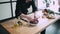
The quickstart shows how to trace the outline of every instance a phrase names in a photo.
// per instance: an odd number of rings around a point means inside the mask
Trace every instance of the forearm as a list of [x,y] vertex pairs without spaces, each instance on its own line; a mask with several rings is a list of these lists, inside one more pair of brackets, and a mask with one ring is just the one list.
[[19,16],[26,18],[31,21],[32,19],[32,18],[24,14],[22,14]]

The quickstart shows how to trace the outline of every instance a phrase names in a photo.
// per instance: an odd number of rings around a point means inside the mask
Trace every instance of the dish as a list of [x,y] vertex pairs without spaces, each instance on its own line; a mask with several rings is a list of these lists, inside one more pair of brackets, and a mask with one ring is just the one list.
[[50,15],[46,18],[50,19],[54,19],[55,17],[51,15]]
[[31,21],[28,23],[33,26],[37,25],[38,24]]

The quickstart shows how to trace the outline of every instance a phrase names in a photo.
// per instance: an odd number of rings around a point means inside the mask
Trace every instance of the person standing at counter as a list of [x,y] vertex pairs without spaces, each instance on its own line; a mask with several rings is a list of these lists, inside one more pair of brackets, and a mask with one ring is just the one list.
[[[33,19],[31,17],[27,16],[28,10],[26,9],[30,8],[30,5],[32,5],[32,12],[36,13],[34,12],[37,11],[37,6],[36,8],[35,4],[33,0],[17,0],[16,9],[15,14],[17,19],[19,15],[21,17],[22,16],[30,20],[31,21],[35,22],[33,23],[38,23],[38,21],[36,17]],[[44,31],[40,34],[45,34],[45,29]]]
[[31,4],[32,6],[32,12],[38,11],[37,10],[37,9],[33,0],[17,0],[16,4],[17,2],[16,7],[15,14],[17,19],[19,15],[21,18],[21,16],[28,19],[28,20],[33,21],[35,20],[31,18],[32,17],[27,16],[28,10],[26,9],[30,8]]

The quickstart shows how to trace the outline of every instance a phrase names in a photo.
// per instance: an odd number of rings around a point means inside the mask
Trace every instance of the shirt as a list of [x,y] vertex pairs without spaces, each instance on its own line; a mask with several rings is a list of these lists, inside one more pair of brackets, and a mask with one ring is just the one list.
[[26,14],[27,14],[28,10],[27,10],[30,6],[31,4],[32,6],[32,12],[35,12],[37,9],[35,5],[33,0],[29,2],[26,3],[26,0],[17,0],[16,4],[17,2],[16,7],[16,9],[15,14],[17,18],[21,13]]

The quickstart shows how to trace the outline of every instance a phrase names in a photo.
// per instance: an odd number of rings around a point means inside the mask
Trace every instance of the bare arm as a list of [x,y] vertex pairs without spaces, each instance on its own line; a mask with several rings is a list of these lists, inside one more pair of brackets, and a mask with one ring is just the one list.
[[19,16],[26,18],[31,21],[32,20],[34,20],[32,18],[24,14],[22,14]]

